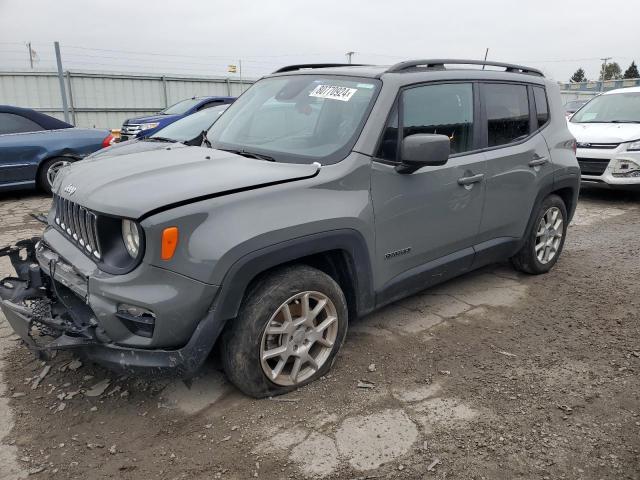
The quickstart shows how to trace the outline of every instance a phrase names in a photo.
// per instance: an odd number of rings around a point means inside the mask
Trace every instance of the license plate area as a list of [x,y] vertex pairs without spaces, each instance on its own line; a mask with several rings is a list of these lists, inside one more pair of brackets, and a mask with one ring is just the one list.
[[44,273],[56,281],[68,288],[82,299],[86,304],[88,297],[88,279],[76,272],[74,268],[66,262],[55,252],[49,248],[44,242],[41,242],[36,249],[36,258],[40,267]]

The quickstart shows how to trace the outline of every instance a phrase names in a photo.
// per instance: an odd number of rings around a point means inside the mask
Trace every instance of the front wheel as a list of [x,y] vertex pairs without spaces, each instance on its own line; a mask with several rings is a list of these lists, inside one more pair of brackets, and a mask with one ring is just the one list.
[[567,229],[567,210],[563,201],[557,194],[546,197],[535,213],[534,222],[521,249],[511,260],[514,267],[518,270],[531,274],[540,274],[549,272],[557,261],[562,251]]
[[244,299],[238,317],[229,324],[222,337],[222,358],[224,369],[230,381],[246,394],[256,397],[262,397],[283,394],[313,381],[326,373],[330,368],[345,338],[348,321],[347,305],[343,292],[332,278],[319,270],[305,266],[285,267],[259,280]]

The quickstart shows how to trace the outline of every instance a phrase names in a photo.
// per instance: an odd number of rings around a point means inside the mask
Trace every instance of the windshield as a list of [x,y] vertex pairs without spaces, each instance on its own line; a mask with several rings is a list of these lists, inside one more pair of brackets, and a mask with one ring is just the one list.
[[173,114],[180,115],[186,113],[190,109],[202,101],[199,99],[186,99],[168,107],[164,110],[159,113],[169,115],[175,115]]
[[176,121],[153,134],[151,138],[157,137],[169,139],[181,142],[193,140],[205,130],[208,130],[211,126],[228,107],[230,105],[220,105],[205,109]]
[[321,160],[325,163],[333,163],[342,159],[348,154],[364,124],[380,85],[380,80],[335,76],[309,75],[305,74],[266,78],[256,83],[235,102],[221,119],[212,126],[207,135],[214,148],[225,150],[236,150],[256,153],[271,157],[275,160],[294,163],[308,163]]
[[593,99],[573,116],[571,120],[572,123],[640,123],[640,92],[629,92],[627,93],[606,94],[597,97]]

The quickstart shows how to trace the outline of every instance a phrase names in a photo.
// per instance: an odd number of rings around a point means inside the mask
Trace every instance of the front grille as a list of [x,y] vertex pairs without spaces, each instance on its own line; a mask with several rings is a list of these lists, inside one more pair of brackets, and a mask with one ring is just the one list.
[[577,148],[592,149],[616,149],[621,144],[617,143],[584,143],[578,142],[577,144]]
[[101,251],[98,238],[97,227],[97,215],[89,210],[67,199],[54,194],[55,216],[55,221],[56,225],[88,255],[100,260],[101,256]]
[[581,170],[581,174],[586,175],[602,175],[606,169],[609,163],[610,159],[584,158],[578,157],[577,159]]
[[126,124],[122,126],[121,130],[121,134],[130,135],[135,135],[141,131],[140,125],[136,124]]

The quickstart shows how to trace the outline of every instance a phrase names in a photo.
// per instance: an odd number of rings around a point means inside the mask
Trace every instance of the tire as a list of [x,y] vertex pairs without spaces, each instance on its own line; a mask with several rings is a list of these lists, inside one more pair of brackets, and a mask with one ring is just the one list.
[[[348,312],[345,296],[336,282],[328,275],[311,267],[300,265],[280,269],[260,279],[246,295],[241,305],[238,317],[230,321],[222,335],[221,354],[223,367],[230,381],[247,395],[258,398],[283,394],[294,390],[315,380],[328,372],[345,338],[348,325]],[[303,322],[303,307],[308,304],[311,314],[317,306],[318,312],[315,320],[310,316]],[[317,328],[323,325],[324,329],[319,333]],[[299,361],[297,373],[293,370]],[[274,354],[279,347],[281,354]]]
[[73,162],[74,160],[67,157],[56,157],[45,160],[40,166],[37,175],[37,186],[47,194],[52,194],[52,180],[59,169]]
[[[519,251],[511,259],[512,265],[518,270],[530,274],[543,274],[549,272],[556,263],[562,251],[566,235],[568,219],[566,207],[563,201],[559,196],[553,194],[546,197],[535,212],[534,220],[527,234],[525,242]],[[561,225],[557,224],[561,219]]]

